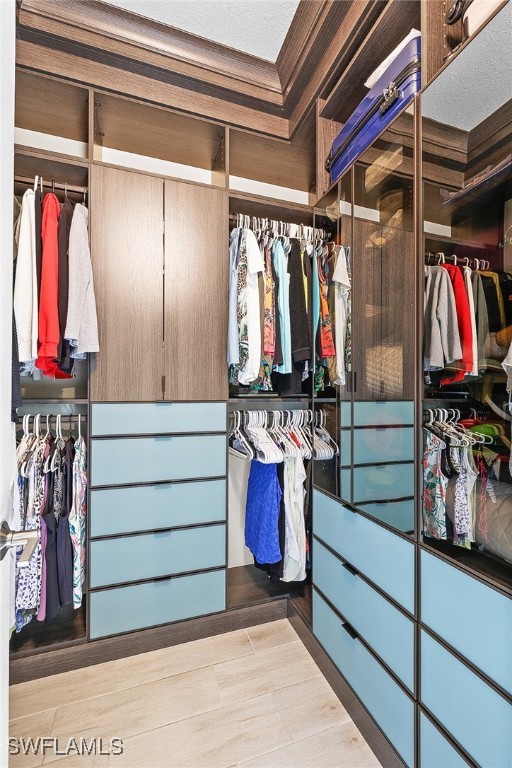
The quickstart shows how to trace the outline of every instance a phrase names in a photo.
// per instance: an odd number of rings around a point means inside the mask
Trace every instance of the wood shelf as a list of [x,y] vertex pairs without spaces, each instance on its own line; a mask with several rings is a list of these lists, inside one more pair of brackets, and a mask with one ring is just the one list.
[[294,143],[262,136],[244,131],[231,128],[229,132],[229,173],[234,176],[297,190],[308,192],[314,187],[316,182],[315,151],[314,140],[309,148],[305,148]]
[[89,92],[87,88],[82,87],[17,68],[16,73],[15,100],[15,123],[16,127],[86,143],[88,142],[88,104]]
[[61,155],[52,154],[42,151],[34,151],[18,146],[15,148],[14,167],[16,176],[34,179],[35,175],[43,176],[43,180],[50,181],[54,178],[56,182],[62,183],[66,182],[71,186],[83,188],[88,186],[88,166],[87,161],[77,161],[77,159]]
[[213,171],[214,162],[217,157],[217,171],[224,171],[224,158],[225,128],[221,125],[159,107],[100,92],[95,92],[94,103],[94,142],[97,147],[107,148]]
[[230,213],[238,213],[263,217],[272,218],[298,224],[313,225],[313,208],[310,206],[283,200],[229,190],[229,209]]

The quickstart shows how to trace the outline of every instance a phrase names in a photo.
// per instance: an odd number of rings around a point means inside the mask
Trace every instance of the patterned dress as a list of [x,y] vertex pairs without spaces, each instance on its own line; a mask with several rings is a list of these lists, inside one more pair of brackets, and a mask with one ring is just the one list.
[[79,608],[82,602],[83,589],[82,589],[85,578],[86,548],[86,523],[87,473],[86,450],[85,442],[83,437],[79,437],[74,446],[75,451],[72,471],[73,501],[69,516],[69,528],[73,551],[73,599],[74,609]]
[[246,295],[247,287],[247,251],[245,231],[241,240],[238,267],[237,300],[237,316],[239,340],[239,363],[230,367],[230,375],[229,380],[231,384],[238,384],[238,377],[240,370],[243,370],[247,362],[248,356],[248,336],[247,313],[247,299]]
[[[16,569],[16,631],[20,632],[23,627],[28,624],[37,612],[40,600],[42,573],[42,551],[40,531],[40,513],[44,496],[43,457],[47,446],[42,438],[33,447],[33,451],[26,464],[26,477],[19,476],[20,497],[23,501],[23,508],[21,512],[22,530],[38,530],[38,541],[27,565]],[[21,555],[22,551],[21,547],[17,553],[17,560]]]
[[441,539],[447,539],[446,514],[446,491],[449,479],[442,473],[441,464],[443,443],[436,435],[427,430],[425,449],[423,459],[423,502],[422,506],[423,526],[423,532],[425,536]]

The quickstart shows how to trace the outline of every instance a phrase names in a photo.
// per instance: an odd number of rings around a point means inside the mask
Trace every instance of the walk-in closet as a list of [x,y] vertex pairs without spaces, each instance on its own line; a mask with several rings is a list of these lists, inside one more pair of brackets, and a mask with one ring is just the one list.
[[[512,767],[512,137],[512,2],[467,3],[444,0],[299,0],[274,62],[205,38],[155,17],[100,0],[21,0],[17,2],[13,180],[12,263],[13,367],[11,505],[0,549],[9,589],[9,666],[12,685],[287,618],[381,764],[389,768],[446,768],[452,766]],[[11,530],[19,532],[17,552],[6,550]]]

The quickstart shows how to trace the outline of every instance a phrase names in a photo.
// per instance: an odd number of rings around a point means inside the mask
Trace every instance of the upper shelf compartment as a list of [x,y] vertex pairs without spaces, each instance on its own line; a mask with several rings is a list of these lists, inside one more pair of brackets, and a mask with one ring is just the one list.
[[425,234],[497,247],[502,240],[503,230],[510,226],[510,201],[512,194],[512,89],[510,77],[512,58],[510,39],[512,32],[512,4],[506,5],[429,85],[421,94],[422,128],[424,223]]
[[236,129],[230,129],[229,152],[229,187],[231,191],[240,192],[251,195],[258,195],[304,205],[310,205],[310,193],[315,185],[315,161],[314,140],[306,147],[295,143],[266,137]]
[[32,73],[18,68],[16,74],[15,105],[15,140],[17,145],[31,147],[50,152],[80,158],[88,158],[88,89]]
[[219,186],[225,186],[225,132],[223,126],[169,110],[96,91],[94,98],[94,159],[112,164],[181,179]]
[[408,34],[413,28],[421,30],[421,3],[417,0],[388,0],[382,12],[364,40],[359,55],[352,60],[334,86],[323,104],[320,116],[344,124],[357,106],[367,93],[364,83],[372,73],[387,57]]

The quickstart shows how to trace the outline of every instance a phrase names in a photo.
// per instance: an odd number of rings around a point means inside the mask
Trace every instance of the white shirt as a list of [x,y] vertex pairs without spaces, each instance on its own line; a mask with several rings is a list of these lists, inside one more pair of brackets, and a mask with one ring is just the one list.
[[38,324],[38,289],[36,264],[35,194],[33,189],[28,189],[23,196],[20,218],[18,250],[14,291],[14,308],[18,340],[20,362],[32,362],[37,358]]
[[262,346],[260,312],[260,300],[258,278],[258,273],[265,271],[264,261],[256,237],[252,231],[247,229],[244,233],[246,242],[247,260],[247,281],[246,294],[248,345],[248,357],[244,368],[239,371],[238,379],[240,384],[248,385],[257,379],[261,366]]
[[332,278],[335,285],[334,303],[335,307],[335,335],[336,357],[336,384],[345,385],[346,381],[345,360],[346,335],[348,316],[348,293],[351,286],[351,282],[348,273],[345,249],[340,247],[337,258],[335,267]]
[[306,473],[301,455],[297,452],[294,457],[285,457],[284,485],[285,519],[285,547],[283,565],[283,581],[303,581],[306,577],[306,536],[304,514],[304,483],[306,479]]

